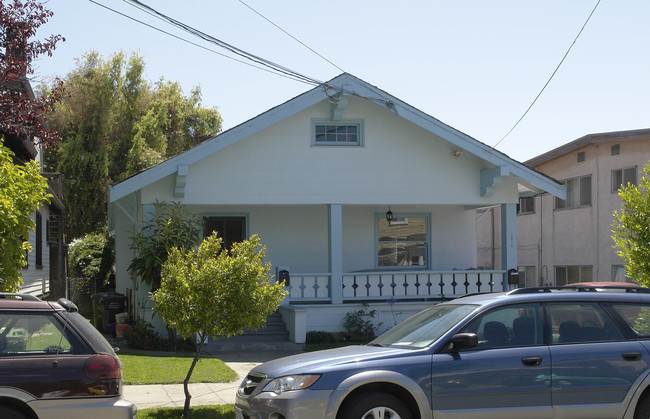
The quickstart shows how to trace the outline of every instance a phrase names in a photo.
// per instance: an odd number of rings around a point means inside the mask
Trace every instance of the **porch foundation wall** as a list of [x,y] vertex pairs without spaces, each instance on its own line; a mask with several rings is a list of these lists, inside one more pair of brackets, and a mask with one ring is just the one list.
[[[312,331],[324,331],[336,334],[341,334],[345,332],[343,325],[346,313],[363,309],[362,303],[356,304],[320,304],[298,305],[283,305],[279,309],[290,335],[290,340],[296,343],[305,343],[307,332]],[[391,304],[387,302],[368,304],[367,311],[375,310],[375,316],[371,319],[377,327],[377,333],[381,334],[420,311],[437,303],[433,301],[427,302],[403,302]]]

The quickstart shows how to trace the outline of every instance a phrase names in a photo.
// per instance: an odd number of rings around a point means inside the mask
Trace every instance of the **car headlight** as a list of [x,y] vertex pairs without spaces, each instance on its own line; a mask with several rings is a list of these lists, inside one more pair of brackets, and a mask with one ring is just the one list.
[[268,384],[265,387],[263,391],[272,392],[279,394],[287,391],[291,391],[305,389],[307,388],[317,381],[320,375],[292,375],[290,376],[280,377],[273,380]]

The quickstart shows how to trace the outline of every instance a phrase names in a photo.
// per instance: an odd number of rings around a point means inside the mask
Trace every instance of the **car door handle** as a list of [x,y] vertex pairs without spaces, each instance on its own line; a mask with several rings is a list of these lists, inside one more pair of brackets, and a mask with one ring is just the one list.
[[537,366],[541,364],[542,362],[542,357],[535,356],[537,357],[530,357],[522,358],[521,363],[527,366]]
[[622,354],[623,359],[631,361],[633,361],[641,359],[642,355],[640,352],[627,352]]

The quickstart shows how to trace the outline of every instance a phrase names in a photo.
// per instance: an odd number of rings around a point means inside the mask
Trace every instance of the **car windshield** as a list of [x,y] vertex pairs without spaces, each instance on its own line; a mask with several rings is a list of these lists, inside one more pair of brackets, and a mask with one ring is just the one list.
[[438,339],[460,321],[476,309],[478,305],[458,304],[439,304],[423,311],[413,316],[389,330],[368,344],[378,346],[396,346],[413,348],[414,349],[426,347]]

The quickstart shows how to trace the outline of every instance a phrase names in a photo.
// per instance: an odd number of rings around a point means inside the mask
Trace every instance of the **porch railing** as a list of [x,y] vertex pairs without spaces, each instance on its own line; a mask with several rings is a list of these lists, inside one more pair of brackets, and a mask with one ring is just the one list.
[[[394,301],[420,299],[442,299],[457,298],[467,294],[482,292],[503,291],[503,283],[506,272],[501,270],[454,270],[450,271],[377,271],[345,273],[342,279],[342,293],[344,301],[365,300],[389,300]],[[311,302],[319,302],[326,303],[331,302],[331,273],[309,273],[299,274],[291,273],[290,284],[287,288],[289,292],[288,301],[292,303]]]

